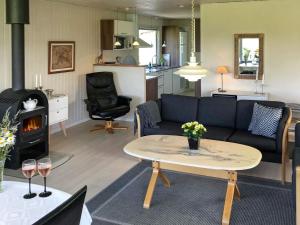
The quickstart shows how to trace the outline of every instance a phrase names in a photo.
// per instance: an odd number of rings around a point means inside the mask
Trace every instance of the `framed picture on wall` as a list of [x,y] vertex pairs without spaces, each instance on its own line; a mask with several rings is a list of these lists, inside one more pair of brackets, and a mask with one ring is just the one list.
[[48,44],[48,74],[61,73],[75,71],[75,42],[73,41],[49,41]]

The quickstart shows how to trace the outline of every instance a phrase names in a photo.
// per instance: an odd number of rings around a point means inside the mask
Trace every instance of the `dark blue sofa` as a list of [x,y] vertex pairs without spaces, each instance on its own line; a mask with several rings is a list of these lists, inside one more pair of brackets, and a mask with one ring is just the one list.
[[[283,102],[267,101],[260,101],[259,103],[267,106],[283,108],[283,115],[278,128],[276,139],[267,138],[262,136],[253,135],[247,130],[251,121],[255,101],[245,100],[238,101],[234,98],[222,97],[202,97],[200,98],[167,94],[163,94],[161,98],[158,102],[162,120],[159,124],[159,128],[147,128],[143,125],[145,120],[141,116],[139,119],[140,123],[139,130],[141,136],[160,134],[173,135],[182,135],[181,125],[186,122],[193,121],[198,121],[207,127],[208,132],[202,138],[233,142],[248,145],[259,149],[262,153],[263,157],[263,161],[282,163],[282,180],[285,181],[285,170],[286,166],[285,162],[288,160],[287,143],[287,128],[291,115],[290,111]],[[136,112],[139,118],[138,109]]]

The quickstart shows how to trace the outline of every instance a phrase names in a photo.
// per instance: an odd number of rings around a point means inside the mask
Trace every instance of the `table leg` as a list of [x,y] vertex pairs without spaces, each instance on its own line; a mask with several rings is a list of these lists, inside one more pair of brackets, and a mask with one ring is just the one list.
[[159,175],[159,163],[157,162],[153,162],[153,170],[152,174],[148,187],[145,198],[143,207],[147,209],[151,208],[150,207],[151,202],[153,194],[157,180],[157,179]]
[[234,195],[240,202],[240,197],[241,199],[240,195],[240,191],[236,183],[235,187],[235,191]]
[[165,175],[160,171],[159,170],[159,174],[158,174],[160,178],[161,179],[164,186],[168,188],[170,188],[171,185],[169,179],[165,176],[167,175]]
[[[237,173],[235,171],[229,172],[228,171],[228,176],[229,176],[226,195],[224,206],[222,221],[222,225],[229,225],[230,221],[232,207],[234,195],[235,195],[235,191],[238,190],[236,183],[237,181]],[[239,195],[239,192],[238,193]]]

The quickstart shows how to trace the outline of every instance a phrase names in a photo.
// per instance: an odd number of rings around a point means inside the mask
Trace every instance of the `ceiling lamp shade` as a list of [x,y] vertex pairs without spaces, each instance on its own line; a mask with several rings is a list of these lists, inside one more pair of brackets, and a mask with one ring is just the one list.
[[175,74],[180,76],[192,82],[195,82],[201,79],[206,76],[208,71],[204,68],[198,63],[196,62],[195,49],[195,4],[195,0],[192,0],[192,16],[191,20],[192,28],[192,35],[191,33],[192,41],[192,49],[190,58],[190,62],[187,63],[187,65],[180,67],[178,71],[175,72]]
[[136,35],[133,43],[132,44],[133,47],[139,47],[140,45],[139,41],[138,40],[138,29],[137,14],[137,10],[135,6],[135,29]]
[[166,48],[166,42],[164,41],[162,45],[163,48]]
[[228,67],[224,66],[218,66],[216,70],[217,74],[225,74],[229,73]]
[[192,82],[195,82],[201,79],[206,76],[207,72],[208,71],[196,62],[196,58],[194,53],[193,52],[190,58],[190,62],[188,62],[188,65],[183,66],[179,68],[179,70],[174,73],[177,75],[179,75],[184,78]]
[[[117,34],[118,32],[118,28],[119,20],[118,22],[119,16],[119,10],[117,7],[117,24],[116,22],[117,28],[116,26],[117,30]],[[116,40],[114,44],[115,47],[117,47],[121,46],[121,44],[118,39],[117,37]]]
[[140,46],[140,44],[136,38],[132,44],[135,48],[136,47]]
[[117,46],[115,47],[121,46],[121,43],[117,40],[114,44],[114,46]]

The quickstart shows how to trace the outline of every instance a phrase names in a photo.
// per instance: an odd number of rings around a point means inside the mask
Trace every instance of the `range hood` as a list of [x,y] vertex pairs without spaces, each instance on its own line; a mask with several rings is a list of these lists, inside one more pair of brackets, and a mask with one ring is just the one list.
[[153,46],[142,39],[141,38],[137,38],[137,40],[139,43],[140,44],[138,48],[152,48]]

